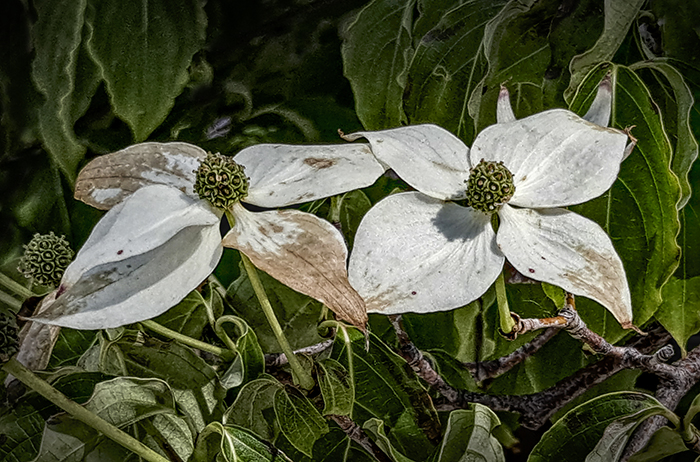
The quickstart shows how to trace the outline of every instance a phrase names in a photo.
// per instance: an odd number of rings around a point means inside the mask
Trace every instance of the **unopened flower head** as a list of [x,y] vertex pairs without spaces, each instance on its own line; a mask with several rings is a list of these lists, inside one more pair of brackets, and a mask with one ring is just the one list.
[[468,181],[467,197],[468,203],[471,207],[487,214],[491,214],[495,213],[512,197],[515,190],[512,173],[503,165],[503,162],[488,162],[481,158],[481,162],[471,169]]
[[232,206],[247,196],[248,192],[249,180],[245,175],[243,166],[238,164],[230,157],[219,154],[208,153],[196,172],[195,190],[201,199],[206,200],[216,207],[225,210],[230,210]]
[[46,235],[35,234],[33,238],[28,244],[24,246],[25,250],[24,254],[19,263],[18,270],[28,278],[39,284],[46,286],[57,286],[61,279],[65,270],[73,259],[74,253],[64,236],[58,237],[52,232]]

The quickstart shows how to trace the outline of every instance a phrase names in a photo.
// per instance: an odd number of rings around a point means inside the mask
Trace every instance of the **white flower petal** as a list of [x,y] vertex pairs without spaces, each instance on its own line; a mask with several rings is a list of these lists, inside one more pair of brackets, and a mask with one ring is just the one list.
[[[208,215],[179,213],[169,220],[158,219],[159,226],[150,227],[145,234],[137,230],[154,211],[162,211],[164,206],[176,203],[183,197],[188,201],[192,200],[175,189],[163,186],[151,186],[140,190],[106,215],[108,229],[101,229],[103,220],[96,226],[100,240],[90,238],[90,246],[81,251],[68,269],[58,290],[56,301],[44,312],[31,319],[44,323],[79,329],[99,329],[110,328],[145,320],[161,314],[180,301],[200,284],[216,267],[223,251],[217,216],[207,211]],[[163,194],[163,202],[151,203],[149,208],[133,208],[134,203],[141,205],[140,196],[153,197],[153,188],[168,190],[172,194]],[[134,230],[129,232],[127,224],[132,224]],[[123,237],[126,231],[133,239]],[[191,210],[191,206],[180,210]]]
[[472,209],[441,201],[416,192],[409,192],[389,196],[378,203],[363,218],[355,238],[355,245],[350,258],[349,272],[350,282],[365,300],[368,311],[389,314],[412,312],[426,313],[453,309],[467,304],[481,296],[490,286],[502,270],[504,257],[495,245],[495,234],[487,216]]
[[98,157],[86,165],[79,174],[75,188],[75,198],[99,209],[109,209],[138,189],[146,185],[161,184],[172,186],[194,198],[199,198],[193,189],[195,180],[195,172],[206,155],[205,151],[198,147],[187,143],[177,142],[166,143],[148,142],[130,146],[120,151]]
[[465,144],[450,132],[438,126],[426,124],[372,132],[359,132],[344,136],[350,141],[363,137],[369,140],[375,156],[390,167],[406,182],[423,193],[435,198],[457,200],[466,198],[465,190],[470,168],[468,157],[469,149]]
[[596,95],[588,111],[583,117],[585,120],[603,127],[608,127],[612,109],[612,85],[610,75],[606,75],[599,85]]
[[236,223],[223,240],[224,246],[238,249],[251,259],[253,264],[292,289],[321,301],[341,318],[363,329],[367,321],[367,317],[363,301],[348,282],[346,267],[347,251],[341,233],[328,222],[313,215],[296,210],[278,210],[262,212],[250,212],[237,203],[233,210]]
[[518,209],[505,205],[500,212],[501,222],[497,236],[498,245],[514,267],[527,277],[556,285],[574,294],[591,298],[606,307],[625,328],[631,327],[632,319],[631,297],[623,265],[608,236],[595,222],[564,209],[546,209],[542,210]]
[[509,97],[509,92],[505,86],[501,85],[501,87],[498,98],[497,103],[497,114],[496,112],[497,123],[507,123],[517,121],[512,108]]
[[244,201],[258,206],[271,208],[306,202],[369,186],[384,173],[384,168],[376,159],[367,145],[353,144],[345,144],[318,146],[261,144],[246,148],[235,156],[234,160],[245,167],[245,173],[249,178],[249,192]]
[[218,226],[221,217],[206,202],[194,199],[174,188],[162,185],[152,185],[141,188],[111,210],[98,222],[88,239],[64,273],[62,285],[70,285],[76,283],[85,271],[100,265],[127,259],[150,251],[159,247],[185,228],[193,226]]
[[611,186],[617,177],[627,142],[627,135],[618,130],[601,127],[586,121],[570,111],[555,108],[514,122],[489,126],[477,136],[470,154],[473,163],[478,163],[482,158],[488,161],[502,161],[512,173],[516,190],[509,203],[517,206],[539,208],[578,204],[599,196]]

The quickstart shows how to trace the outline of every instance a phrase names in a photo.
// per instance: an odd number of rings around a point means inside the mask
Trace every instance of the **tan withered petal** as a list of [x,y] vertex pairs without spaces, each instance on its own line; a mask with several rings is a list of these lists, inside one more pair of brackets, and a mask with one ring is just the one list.
[[206,152],[197,146],[182,142],[162,143],[149,142],[133,145],[119,151],[98,157],[87,164],[79,174],[75,188],[75,198],[99,209],[107,210],[141,187],[154,184],[163,184],[175,187],[191,197],[199,198],[193,190],[195,179],[195,171],[199,166],[202,159],[206,157]]
[[313,215],[296,210],[280,210],[261,212],[250,212],[238,204],[232,210],[236,221],[233,228],[223,239],[223,246],[238,249],[251,259],[254,265],[289,287],[322,302],[340,318],[364,330],[367,321],[367,316],[364,301],[348,283],[346,266],[347,252],[342,236],[330,223]]
[[[34,322],[29,321],[21,330],[19,335],[20,345],[16,359],[21,363],[31,370],[44,370],[48,364],[55,344],[60,333],[61,327]],[[43,298],[34,315],[38,315],[49,309],[56,299],[57,290],[55,290]]]

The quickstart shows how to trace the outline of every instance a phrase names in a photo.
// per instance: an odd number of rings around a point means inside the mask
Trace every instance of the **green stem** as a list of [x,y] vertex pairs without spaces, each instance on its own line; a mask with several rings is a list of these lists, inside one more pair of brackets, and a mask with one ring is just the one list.
[[142,325],[147,328],[162,335],[180,342],[191,347],[218,355],[224,359],[230,359],[235,355],[235,351],[230,351],[201,341],[185,335],[161,325],[151,320],[140,321]]
[[501,272],[498,277],[495,283],[497,302],[499,315],[500,329],[505,334],[510,334],[515,326],[515,323],[511,315],[508,304],[505,286],[505,281],[503,272]]
[[263,286],[260,280],[255,267],[247,256],[241,252],[241,258],[250,280],[251,284],[271,328],[283,352],[286,356],[293,373],[293,377],[296,384],[307,390],[313,388],[315,382],[308,371],[303,368],[298,358],[294,355],[293,351],[286,338],[267,297]]
[[22,302],[21,302],[10,295],[0,291],[0,302],[4,303],[8,305],[12,308],[16,310],[20,309],[22,305]]
[[244,331],[244,327],[240,323],[238,319],[233,316],[225,315],[216,320],[214,328],[217,335],[228,347],[231,351],[237,352],[237,346],[233,341],[228,335],[222,325],[227,322],[235,324],[238,329],[242,332]]
[[88,425],[149,462],[169,462],[168,460],[137,440],[69,398],[33,373],[13,357],[2,368],[13,375],[27,386],[41,395],[80,421]]
[[7,288],[19,295],[23,298],[26,299],[36,295],[29,289],[7,276],[0,272],[0,283]]

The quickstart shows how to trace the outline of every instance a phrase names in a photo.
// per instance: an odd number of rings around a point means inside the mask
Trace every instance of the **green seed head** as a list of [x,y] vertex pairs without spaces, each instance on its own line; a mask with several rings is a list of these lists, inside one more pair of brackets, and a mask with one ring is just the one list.
[[480,163],[471,169],[468,181],[468,187],[466,192],[469,205],[475,209],[488,214],[496,213],[500,208],[504,204],[512,197],[515,190],[512,173],[504,166],[502,162],[487,162],[482,159]]
[[46,235],[35,234],[32,240],[26,245],[24,245],[25,250],[24,254],[19,263],[18,269],[25,277],[30,278],[37,283],[46,286],[58,286],[65,270],[73,259],[74,253],[64,236],[58,237],[52,232]]
[[217,208],[228,210],[237,202],[246,197],[248,192],[248,179],[244,173],[244,167],[234,162],[232,158],[219,154],[209,153],[196,172],[195,190],[199,197],[208,201]]

